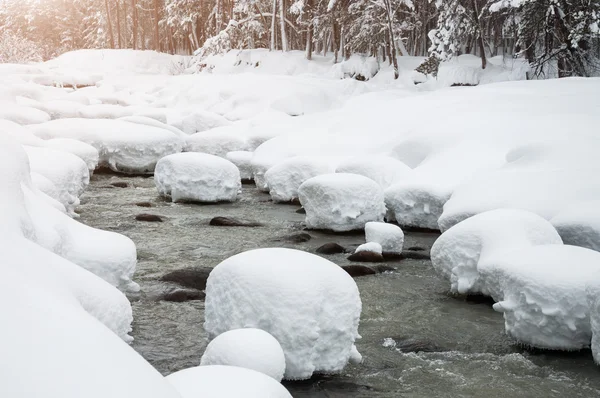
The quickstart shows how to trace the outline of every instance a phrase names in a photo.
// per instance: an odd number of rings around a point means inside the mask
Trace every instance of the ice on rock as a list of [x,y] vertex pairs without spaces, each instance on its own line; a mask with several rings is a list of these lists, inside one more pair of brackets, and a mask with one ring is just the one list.
[[227,201],[232,202],[236,200],[238,192],[241,188],[241,182],[239,170],[232,162],[217,156],[193,152],[187,152],[167,156],[159,160],[156,166],[155,175],[155,184],[160,194],[164,196],[170,196],[174,202],[181,201],[212,202]]
[[233,256],[216,266],[208,278],[206,292],[205,329],[211,339],[229,330],[250,327],[264,330],[277,339],[284,351],[286,360],[285,379],[309,379],[313,373],[335,373],[341,371],[350,360],[360,357],[353,344],[358,337],[358,324],[360,319],[361,301],[356,283],[345,271],[335,264],[321,257],[301,251],[282,248],[252,250]]
[[190,152],[199,152],[213,155],[223,157],[229,152],[246,150],[246,141],[244,137],[237,134],[236,129],[229,126],[227,126],[201,132],[188,136],[186,139],[185,151]]
[[277,340],[270,334],[260,329],[249,328],[231,330],[223,333],[218,336],[209,343],[201,359],[201,365],[223,365],[236,366],[251,369],[262,373],[273,378],[279,382],[282,380],[285,370],[285,358],[283,350]]
[[486,259],[479,266],[480,273],[486,284],[495,285],[502,293],[501,297],[497,297],[498,302],[494,306],[494,310],[504,313],[505,327],[507,334],[521,343],[538,348],[568,350],[578,350],[589,346],[592,336],[590,321],[590,309],[586,294],[586,286],[600,271],[600,253],[589,249],[567,245],[539,245],[498,253]]
[[241,180],[250,180],[253,178],[252,167],[251,161],[252,163],[253,152],[245,151],[233,151],[226,154],[225,158],[234,164],[239,169]]
[[600,199],[594,201],[576,202],[561,211],[550,220],[562,238],[564,243],[571,245],[585,247],[593,250],[600,251]]
[[213,365],[211,366],[201,366],[185,369],[171,374],[165,378],[179,393],[182,398],[237,398],[241,397],[248,398],[292,398],[286,388],[272,378],[254,370],[235,366]]
[[494,297],[501,296],[498,285],[491,281],[490,285],[480,278],[480,264],[488,258],[502,252],[508,252],[538,245],[555,244],[559,245],[563,242],[555,229],[548,221],[534,213],[517,209],[498,209],[479,214],[463,221],[444,232],[436,241],[431,249],[431,258],[432,264],[437,273],[450,281],[452,292],[464,294],[477,294],[482,293]]
[[82,141],[95,147],[99,153],[99,165],[109,168],[114,171],[134,173],[148,173],[153,171],[157,161],[164,156],[180,152],[183,146],[183,142],[180,137],[168,130],[152,126],[118,120],[100,119],[62,119],[28,127],[39,137],[43,139],[62,138],[70,138]]
[[269,192],[274,202],[289,202],[298,198],[298,189],[305,181],[313,177],[334,172],[334,168],[330,159],[326,157],[302,156],[297,156],[279,162],[267,170],[264,176],[266,184],[269,188]]
[[364,252],[369,252],[381,254],[383,253],[383,250],[382,245],[376,242],[367,242],[367,243],[359,245],[355,251],[355,253]]
[[352,158],[344,161],[339,164],[336,169],[336,173],[349,173],[362,175],[371,179],[378,183],[384,190],[405,178],[407,174],[411,173],[412,169],[402,162],[394,158],[386,156],[362,156]]
[[393,224],[378,222],[369,222],[365,224],[365,233],[366,241],[380,244],[383,252],[388,253],[399,254],[402,252],[404,240],[404,234],[401,228]]
[[333,230],[339,232],[363,229],[366,223],[372,221],[383,221],[386,211],[382,189],[377,183],[370,179],[361,175],[341,173],[319,175],[306,181],[299,187],[299,199],[306,212],[306,223],[308,228]]

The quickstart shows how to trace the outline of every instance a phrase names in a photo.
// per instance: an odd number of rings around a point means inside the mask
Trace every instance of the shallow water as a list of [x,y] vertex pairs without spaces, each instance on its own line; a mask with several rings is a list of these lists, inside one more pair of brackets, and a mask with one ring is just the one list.
[[[565,397],[600,397],[600,368],[594,365],[590,352],[562,353],[543,351],[527,351],[513,344],[504,334],[502,315],[493,311],[489,304],[447,295],[448,284],[436,277],[428,260],[405,260],[385,263],[394,267],[397,271],[355,278],[361,293],[363,309],[359,331],[363,338],[356,343],[365,360],[360,365],[349,365],[340,375],[316,377],[308,381],[284,383],[295,397]],[[97,228],[115,231],[129,236],[137,244],[139,261],[135,279],[142,287],[141,293],[131,297],[134,312],[133,347],[164,375],[198,364],[207,343],[203,325],[204,301],[191,301],[180,303],[158,301],[161,292],[173,285],[158,281],[162,275],[173,270],[197,266],[212,267],[232,255],[255,247],[287,247],[310,251],[327,242],[335,242],[352,249],[365,241],[362,234],[335,235],[302,230],[303,215],[296,213],[298,206],[272,204],[268,195],[260,193],[251,185],[246,185],[237,203],[211,205],[173,204],[158,197],[152,178],[130,177],[96,174],[82,199],[80,221]],[[226,216],[263,223],[261,227],[217,227],[207,225],[214,216]],[[406,236],[405,247],[417,246],[429,249],[437,234],[410,231]],[[298,232],[308,232],[313,238],[305,243],[289,243],[277,239]],[[416,342],[433,352],[403,353],[399,348],[408,342]],[[135,221],[135,216],[140,213],[159,214],[165,221],[156,223]],[[340,265],[350,264],[344,254],[323,256]],[[109,184],[117,181],[129,183],[127,188],[114,187]],[[137,202],[151,202],[152,208],[135,206]]]

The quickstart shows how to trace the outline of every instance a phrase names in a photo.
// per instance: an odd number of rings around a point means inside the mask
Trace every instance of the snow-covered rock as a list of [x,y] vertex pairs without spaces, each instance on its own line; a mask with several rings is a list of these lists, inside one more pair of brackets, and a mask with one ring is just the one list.
[[378,183],[384,190],[405,178],[407,174],[411,173],[412,169],[402,162],[394,158],[387,156],[361,156],[348,159],[340,163],[336,169],[336,173],[349,173],[362,175],[371,179]]
[[316,372],[333,373],[341,371],[350,359],[360,357],[353,344],[358,337],[358,325],[361,309],[361,302],[357,286],[352,278],[336,264],[313,254],[290,249],[274,248],[247,251],[229,258],[215,267],[208,278],[206,291],[205,329],[211,339],[228,330],[250,327],[265,330],[277,339],[284,351],[286,359],[285,379],[306,379]]
[[417,182],[412,183],[400,183],[392,186],[385,190],[385,204],[388,210],[388,215],[389,219],[394,220],[401,226],[424,228],[435,230],[439,229],[438,220],[443,211],[443,207],[445,203],[450,197],[450,192],[443,190],[437,190],[429,184]]
[[251,369],[262,373],[273,378],[279,382],[282,380],[285,370],[285,358],[283,350],[277,340],[267,332],[260,329],[249,328],[231,330],[223,333],[218,336],[209,343],[201,359],[201,365],[221,365],[236,366]]
[[451,291],[463,294],[475,294],[482,293],[493,297],[501,295],[496,284],[487,285],[480,277],[479,265],[488,258],[502,252],[508,252],[538,245],[553,244],[560,245],[562,240],[552,225],[546,220],[536,214],[524,210],[512,209],[498,209],[479,214],[463,221],[444,232],[436,241],[431,249],[431,258],[432,264],[437,273],[450,281]]
[[4,119],[12,121],[21,125],[29,125],[47,122],[51,120],[50,115],[43,111],[32,107],[22,106],[9,103],[0,103],[0,119]]
[[226,201],[232,202],[236,200],[238,192],[241,188],[241,182],[239,170],[232,162],[220,157],[203,153],[187,152],[167,156],[159,160],[156,166],[155,175],[155,183],[160,195],[170,196],[174,202],[181,201],[213,202]]
[[359,245],[355,251],[355,253],[364,252],[370,252],[379,254],[383,254],[383,250],[382,245],[376,242],[367,242],[367,243]]
[[585,247],[593,250],[600,251],[600,200],[595,201],[577,202],[569,206],[561,211],[550,220],[562,238],[564,243],[577,246]]
[[85,162],[90,172],[94,171],[98,165],[99,161],[99,153],[97,149],[90,145],[78,140],[63,138],[57,138],[44,141],[47,147],[70,153],[79,157]]
[[369,178],[360,175],[340,173],[322,175],[311,178],[303,183],[299,188],[299,199],[306,212],[306,222],[308,227],[314,229],[327,229],[335,231],[347,231],[359,229],[363,229],[366,223],[370,221],[382,221],[386,212],[384,201],[383,192],[378,184]]
[[587,301],[590,311],[590,323],[592,335],[591,344],[591,348],[594,360],[596,364],[600,364],[600,272],[597,272],[588,282],[586,287]]
[[269,192],[274,202],[289,202],[298,198],[298,189],[306,180],[319,175],[332,173],[334,169],[331,164],[331,160],[326,157],[313,157],[299,156],[283,160],[267,170],[264,176],[266,184],[269,188]]
[[251,160],[252,162],[253,152],[245,151],[233,151],[226,154],[225,158],[233,163],[239,169],[241,180],[250,180],[253,178],[252,167]]
[[181,122],[181,129],[185,134],[191,135],[220,127],[227,126],[231,124],[228,120],[218,114],[207,111],[197,110],[191,114],[183,118]]
[[498,302],[494,305],[494,309],[504,314],[506,333],[523,344],[546,349],[576,350],[589,347],[592,336],[590,321],[590,309],[586,294],[586,286],[600,271],[600,253],[589,249],[567,245],[539,245],[498,253],[480,263],[479,270],[486,284],[495,284],[503,297],[495,297]]
[[401,228],[393,224],[378,222],[369,222],[365,224],[365,233],[366,241],[380,244],[382,248],[383,252],[396,254],[400,254],[402,252],[404,241],[404,234]]
[[150,126],[168,130],[184,140],[187,136],[186,134],[176,127],[165,123],[155,118],[151,118],[149,117],[136,114],[137,115],[127,116],[118,119],[123,121],[145,125]]
[[213,365],[211,366],[200,366],[186,369],[173,373],[165,378],[179,393],[182,398],[237,398],[241,397],[248,398],[292,398],[286,388],[272,378],[254,370],[235,366]]
[[192,152],[200,152],[222,157],[225,157],[228,152],[238,151],[242,151],[246,150],[246,141],[244,137],[236,134],[236,130],[227,126],[201,132],[188,136],[186,139],[185,151]]
[[97,119],[73,119],[54,120],[47,123],[29,126],[35,135],[43,139],[60,138],[70,138],[82,141],[95,147],[99,153],[99,165],[109,168],[114,171],[136,173],[148,173],[153,171],[157,161],[167,155],[180,152],[183,146],[183,140],[168,130],[146,125],[119,120]]

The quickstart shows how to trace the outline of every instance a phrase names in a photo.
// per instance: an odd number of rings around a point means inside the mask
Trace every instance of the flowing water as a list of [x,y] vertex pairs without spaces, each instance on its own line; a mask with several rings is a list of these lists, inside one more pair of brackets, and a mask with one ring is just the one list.
[[[436,277],[428,260],[406,259],[387,263],[397,271],[355,278],[360,291],[363,307],[359,331],[363,338],[356,343],[365,360],[360,365],[349,365],[340,375],[315,377],[309,381],[284,383],[295,397],[600,397],[600,368],[594,365],[590,352],[566,353],[526,350],[516,345],[504,335],[503,318],[485,301],[453,297],[447,294],[448,283]],[[118,232],[130,237],[137,245],[139,262],[134,279],[141,285],[141,293],[131,297],[134,315],[133,332],[133,348],[165,375],[184,368],[198,365],[207,343],[203,327],[204,301],[168,302],[160,300],[161,294],[173,286],[158,279],[168,271],[191,267],[213,267],[230,256],[246,250],[262,247],[289,247],[312,252],[323,243],[336,242],[351,249],[364,242],[364,234],[331,234],[302,230],[304,215],[296,213],[298,206],[273,204],[267,195],[259,192],[251,185],[245,185],[238,201],[232,204],[199,205],[195,204],[173,204],[158,197],[152,178],[95,174],[82,200],[80,221],[94,227]],[[408,232],[405,239],[405,247],[420,247],[428,250],[437,237],[436,233]],[[214,216],[225,216],[263,223],[260,227],[218,227],[208,225]],[[294,244],[282,238],[300,232],[310,233],[312,240]],[[134,219],[140,212],[163,216],[163,222],[141,222]],[[340,265],[350,264],[344,254],[323,256]],[[115,182],[127,182],[126,189],[112,186]],[[137,202],[150,202],[151,208],[136,206]]]

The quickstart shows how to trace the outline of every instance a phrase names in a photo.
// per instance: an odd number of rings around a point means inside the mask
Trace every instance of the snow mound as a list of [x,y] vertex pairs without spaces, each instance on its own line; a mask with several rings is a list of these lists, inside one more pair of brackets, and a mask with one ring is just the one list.
[[221,127],[206,131],[200,132],[187,137],[186,140],[185,151],[192,152],[200,152],[222,157],[225,157],[228,152],[238,151],[242,151],[246,150],[246,142],[245,138],[236,133],[235,130],[229,127]]
[[43,111],[32,107],[15,105],[10,103],[0,103],[0,119],[4,119],[12,121],[21,125],[29,125],[43,123],[51,120],[50,115]]
[[155,175],[155,184],[160,194],[164,196],[170,196],[174,202],[181,201],[212,202],[227,201],[234,202],[241,187],[241,182],[239,170],[234,164],[223,158],[207,154],[191,152],[186,152],[167,156],[159,160],[156,166]]
[[168,130],[150,126],[118,120],[98,119],[61,119],[29,127],[41,139],[62,138],[70,138],[82,141],[95,147],[99,153],[99,165],[109,168],[114,171],[130,173],[149,173],[153,171],[157,161],[162,157],[181,151],[183,143],[180,138]]
[[388,253],[399,254],[402,252],[404,240],[404,234],[401,228],[395,225],[381,222],[369,222],[365,224],[365,233],[366,241],[377,243],[382,246],[382,251]]
[[132,115],[133,114],[132,110],[127,107],[111,104],[97,104],[95,105],[90,105],[82,107],[79,112],[78,116],[82,118],[91,119],[116,119]]
[[335,77],[340,78],[353,78],[360,81],[364,81],[369,80],[375,76],[379,72],[380,66],[378,60],[373,57],[367,57],[363,55],[353,54],[349,59],[345,59],[341,62],[334,65],[331,70],[331,74]]
[[226,154],[225,158],[234,164],[239,169],[241,180],[251,180],[253,177],[251,160],[252,162],[253,152],[245,151],[233,151]]
[[284,351],[286,360],[285,379],[309,379],[314,372],[333,373],[341,371],[351,358],[355,358],[359,355],[354,346],[354,342],[358,337],[358,324],[360,319],[361,303],[358,289],[353,279],[337,265],[316,255],[296,250],[280,248],[272,248],[247,251],[229,258],[215,267],[208,278],[206,292],[205,329],[211,338],[229,330],[250,327],[265,330],[277,339]]
[[269,192],[274,202],[289,202],[298,198],[298,189],[306,180],[319,175],[333,173],[334,169],[331,164],[331,160],[326,157],[315,157],[299,156],[283,160],[267,170],[264,176],[266,184],[269,188]]
[[165,378],[179,393],[182,398],[237,398],[241,397],[248,398],[291,398],[290,393],[278,382],[272,378],[254,370],[233,366],[214,365],[210,366],[200,366],[186,369],[173,373]]
[[383,221],[386,210],[384,202],[383,192],[378,184],[369,178],[360,175],[341,173],[319,175],[306,181],[299,187],[299,199],[306,212],[306,223],[309,229],[326,229],[340,232],[362,229],[368,221]]
[[381,254],[383,253],[383,250],[382,245],[376,242],[367,242],[367,243],[359,245],[355,251],[355,253],[364,252],[369,252]]
[[39,109],[49,114],[52,120],[59,119],[70,118],[74,118],[79,117],[80,113],[85,106],[85,104],[69,100],[61,99],[55,99],[53,100],[45,101],[39,105]]
[[191,114],[184,117],[181,122],[181,126],[184,133],[191,135],[220,127],[227,126],[231,124],[227,119],[213,112],[197,110]]
[[476,215],[463,221],[444,232],[436,241],[431,249],[431,258],[432,264],[437,273],[450,281],[452,292],[464,294],[475,294],[482,293],[496,298],[502,294],[493,280],[489,286],[480,276],[479,265],[488,258],[498,253],[514,251],[537,245],[554,244],[560,245],[562,240],[552,225],[546,220],[536,214],[524,210],[512,209],[498,209]]
[[277,340],[271,335],[263,330],[251,328],[238,329],[231,330],[221,334],[209,343],[201,359],[201,365],[223,365],[236,366],[251,369],[262,373],[273,378],[279,382],[282,380],[285,370],[285,358],[283,350]]
[[99,161],[99,153],[97,149],[90,145],[78,140],[63,138],[57,138],[51,139],[45,141],[47,147],[70,153],[79,157],[85,162],[90,172],[94,171],[98,165]]
[[408,174],[413,170],[402,162],[394,158],[386,156],[362,156],[349,159],[340,163],[336,169],[336,173],[349,173],[362,175],[371,179],[378,183],[384,190],[390,186],[402,180]]
[[590,346],[592,335],[590,320],[590,310],[586,294],[586,286],[600,271],[600,253],[588,249],[566,245],[540,245],[499,253],[487,259],[480,266],[481,276],[490,283],[496,284],[502,292],[502,298],[494,305],[494,309],[504,314],[506,333],[523,344],[546,349],[576,350]]
[[564,243],[571,245],[585,247],[593,250],[600,251],[600,201],[595,201],[577,202],[569,206],[561,211],[550,220],[562,238]]

